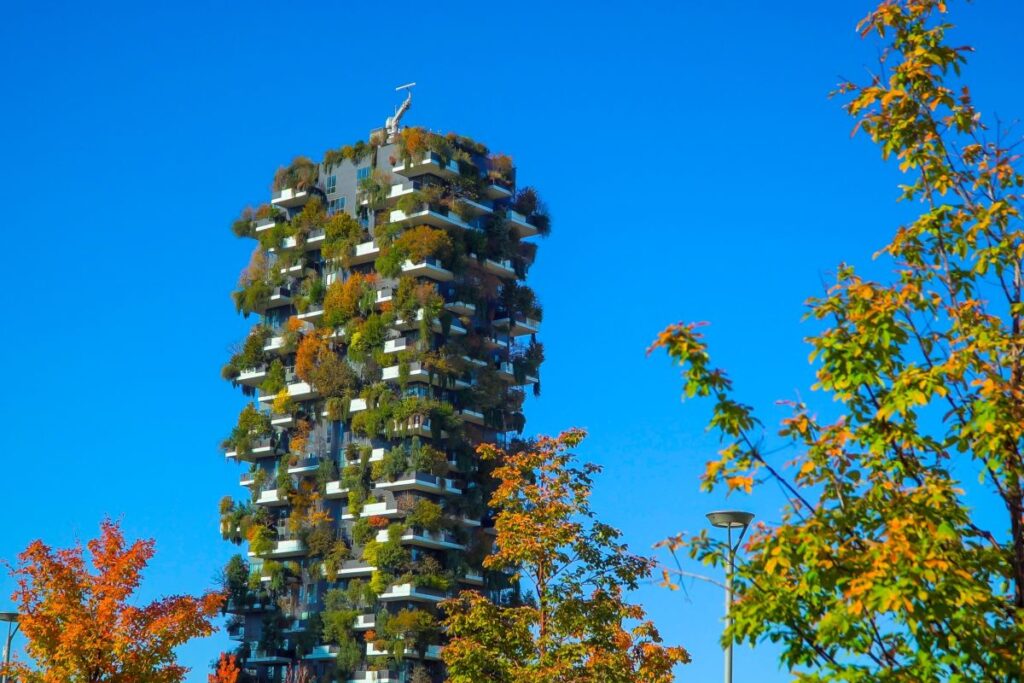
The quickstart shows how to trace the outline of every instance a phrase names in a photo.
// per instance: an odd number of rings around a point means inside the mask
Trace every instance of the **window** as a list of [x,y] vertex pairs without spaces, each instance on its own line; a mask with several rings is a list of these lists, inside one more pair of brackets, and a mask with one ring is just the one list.
[[337,181],[336,175],[333,174],[328,177],[326,185],[326,190],[327,194],[331,194],[336,191]]
[[357,170],[357,181],[365,179],[370,177],[371,171],[371,167],[365,167]]
[[331,216],[344,210],[345,204],[345,197],[340,197],[335,199],[330,199],[328,207],[328,212]]

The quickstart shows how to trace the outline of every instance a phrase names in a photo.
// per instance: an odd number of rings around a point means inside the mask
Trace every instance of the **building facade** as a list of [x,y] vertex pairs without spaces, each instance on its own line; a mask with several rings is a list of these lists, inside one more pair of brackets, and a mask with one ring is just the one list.
[[329,151],[319,163],[301,156],[275,174],[270,203],[245,211],[232,227],[237,235],[258,243],[233,295],[238,311],[256,323],[222,372],[250,398],[225,444],[227,458],[245,466],[240,480],[247,493],[221,502],[221,531],[242,549],[225,568],[229,633],[249,681],[282,681],[288,666],[302,665],[323,682],[443,681],[439,602],[461,590],[484,591],[495,600],[506,600],[518,590],[508,576],[486,571],[481,564],[491,545],[488,465],[475,457],[476,444],[504,442],[522,430],[524,393],[538,389],[543,350],[536,338],[542,309],[524,280],[536,254],[535,236],[549,231],[547,214],[532,188],[517,188],[512,160],[468,138],[409,128],[374,132],[369,140]]

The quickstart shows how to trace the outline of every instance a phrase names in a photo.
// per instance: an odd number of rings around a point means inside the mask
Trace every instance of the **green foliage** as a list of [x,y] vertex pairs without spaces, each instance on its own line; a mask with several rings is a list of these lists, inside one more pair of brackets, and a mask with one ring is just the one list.
[[409,461],[405,449],[401,446],[397,446],[390,449],[386,452],[383,460],[377,464],[381,465],[379,474],[375,474],[375,478],[390,481],[395,481],[405,473],[408,469]]
[[268,368],[266,376],[260,386],[261,392],[268,395],[276,394],[286,388],[286,374],[284,366],[280,359],[276,358],[271,363]]
[[330,217],[324,224],[325,237],[322,249],[323,256],[328,259],[339,259],[345,267],[349,267],[349,261],[357,245],[369,239],[369,235],[354,217],[343,211],[339,211]]
[[351,145],[345,145],[333,150],[329,150],[324,154],[323,161],[324,166],[328,168],[340,164],[343,160],[348,160],[355,164],[359,164],[371,151],[371,147],[364,141],[361,140]]
[[240,555],[235,554],[230,558],[224,569],[224,589],[228,596],[229,602],[236,605],[244,604],[248,595],[248,579],[250,571],[248,563]]
[[288,188],[296,190],[305,190],[311,187],[316,183],[318,176],[318,165],[306,156],[296,156],[288,167],[280,167],[275,174],[272,185],[272,190],[276,192]]
[[359,518],[353,524],[351,531],[354,543],[363,547],[374,538],[376,534],[376,530],[370,525],[368,518]]
[[271,423],[269,415],[259,411],[253,404],[247,404],[241,411],[236,425],[223,445],[227,448],[234,449],[240,456],[250,453],[256,441],[272,433]]
[[426,499],[419,499],[416,503],[412,511],[406,516],[406,523],[410,526],[423,528],[428,531],[434,532],[438,531],[444,527],[446,521],[442,507],[436,503]]
[[[810,303],[809,315],[823,327],[809,339],[818,380],[814,388],[837,401],[836,419],[822,420],[806,405],[796,402],[780,433],[796,447],[785,449],[789,470],[763,449],[754,410],[735,399],[728,374],[713,366],[697,325],[671,325],[655,342],[683,367],[685,395],[712,399],[711,426],[724,441],[719,458],[707,463],[704,489],[750,492],[762,482],[785,493],[789,503],[748,536],[746,560],[737,567],[732,625],[725,637],[736,641],[781,643],[783,664],[801,681],[1020,681],[1024,604],[1024,467],[1020,456],[1024,425],[1023,375],[1020,363],[1024,234],[1020,228],[1022,177],[1014,151],[984,130],[967,88],[953,81],[969,49],[948,44],[941,1],[884,2],[862,22],[862,33],[882,38],[880,72],[862,84],[842,84],[850,115],[908,177],[902,197],[921,202],[922,214],[898,230],[880,254],[890,259],[895,277],[873,282],[840,265],[834,286]],[[728,549],[703,535],[667,539],[665,546],[711,564],[725,563]],[[962,478],[980,478],[967,497]]]
[[[442,604],[446,614],[444,627],[450,639],[442,654],[452,683],[486,680],[501,682],[568,680],[594,682],[673,681],[672,666],[690,660],[683,648],[662,646],[656,627],[644,618],[643,609],[625,602],[622,593],[633,589],[651,574],[651,562],[629,553],[617,530],[598,521],[589,503],[592,476],[600,470],[593,464],[578,465],[571,451],[584,437],[582,430],[569,430],[556,438],[542,437],[521,451],[510,453],[486,443],[477,449],[482,458],[497,464],[493,474],[498,484],[490,502],[495,511],[496,550],[484,560],[485,568],[513,572],[529,581],[537,596],[536,604],[496,605],[477,593],[468,590]],[[428,581],[439,578],[436,573],[418,579]]]

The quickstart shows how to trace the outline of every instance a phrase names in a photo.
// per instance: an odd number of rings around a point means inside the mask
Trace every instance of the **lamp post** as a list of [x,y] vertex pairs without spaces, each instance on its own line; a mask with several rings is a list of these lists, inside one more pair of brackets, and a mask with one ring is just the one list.
[[[725,583],[725,630],[729,629],[731,625],[732,579],[735,562],[735,553],[754,515],[748,512],[729,510],[710,512],[706,516],[713,527],[726,529],[729,552]],[[725,646],[724,657],[724,683],[732,683],[733,653],[731,638]],[[737,539],[733,542],[733,529],[740,529]]]
[[3,651],[4,674],[0,678],[0,683],[8,683],[9,679],[6,670],[10,660],[12,641],[20,626],[18,612],[0,612],[0,622],[7,622],[7,634]]

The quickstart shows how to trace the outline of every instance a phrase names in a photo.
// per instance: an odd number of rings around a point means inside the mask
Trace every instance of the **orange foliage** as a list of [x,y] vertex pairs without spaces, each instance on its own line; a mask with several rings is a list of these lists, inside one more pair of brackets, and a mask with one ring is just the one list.
[[251,254],[249,263],[241,273],[238,283],[240,287],[244,287],[253,282],[263,279],[267,274],[269,270],[269,266],[266,255],[258,246]]
[[421,225],[403,232],[396,240],[393,247],[406,254],[408,259],[416,263],[420,262],[429,257],[435,257],[444,261],[449,257],[453,248],[453,243],[447,232],[425,225]]
[[324,298],[324,309],[326,321],[330,324],[342,323],[356,317],[359,312],[359,304],[362,297],[375,284],[377,279],[375,274],[367,274],[353,273],[345,282],[334,282],[328,288]]
[[322,353],[330,352],[325,341],[320,333],[314,332],[303,337],[298,346],[295,359],[295,374],[305,382],[311,383],[311,376]]
[[179,683],[189,670],[176,663],[174,648],[192,639],[213,633],[211,618],[217,614],[225,596],[211,592],[199,597],[185,595],[162,598],[147,605],[138,606],[133,596],[143,571],[154,552],[153,540],[138,540],[128,546],[117,524],[107,519],[101,525],[101,536],[86,543],[92,561],[87,563],[82,546],[54,550],[37,539],[18,557],[19,563],[11,572],[18,586],[12,597],[19,607],[21,628],[27,639],[26,652],[37,664],[34,671],[20,661],[11,664],[8,672],[18,680],[54,683],[85,681]]
[[298,454],[302,454],[308,442],[312,426],[310,421],[301,419],[296,421],[296,425],[291,436],[290,442],[291,452]]
[[233,654],[222,653],[217,663],[216,668],[214,673],[208,676],[208,683],[238,683],[241,671]]
[[404,150],[411,158],[416,158],[427,149],[426,145],[427,139],[423,129],[418,127],[409,127],[402,130],[401,133]]

